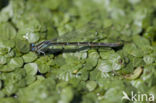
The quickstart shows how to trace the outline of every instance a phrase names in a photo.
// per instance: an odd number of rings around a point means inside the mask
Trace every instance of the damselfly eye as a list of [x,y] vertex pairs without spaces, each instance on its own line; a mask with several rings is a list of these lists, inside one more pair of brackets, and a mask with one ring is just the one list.
[[35,44],[31,44],[32,47],[35,47]]
[[35,48],[32,48],[32,51],[35,51]]

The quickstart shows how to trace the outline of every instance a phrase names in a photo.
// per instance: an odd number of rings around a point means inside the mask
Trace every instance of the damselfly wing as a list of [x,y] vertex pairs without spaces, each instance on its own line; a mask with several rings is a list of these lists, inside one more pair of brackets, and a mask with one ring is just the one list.
[[58,36],[58,38],[55,38],[51,40],[46,40],[41,42],[37,44],[32,44],[31,46],[31,50],[36,52],[40,54],[41,53],[45,54],[45,52],[49,47],[62,46],[75,46],[82,47],[80,46],[95,47],[118,47],[122,46],[122,43],[118,41],[112,42],[114,43],[110,42],[101,42],[104,41],[106,39],[108,34],[105,33],[105,30],[100,27],[98,27],[94,24],[90,24],[86,26],[77,30],[70,32],[66,33],[62,36]]

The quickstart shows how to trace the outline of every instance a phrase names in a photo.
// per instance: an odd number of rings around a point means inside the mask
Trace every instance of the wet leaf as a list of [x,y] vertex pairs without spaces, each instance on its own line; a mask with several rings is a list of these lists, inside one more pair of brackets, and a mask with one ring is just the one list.
[[146,57],[145,55],[143,59],[146,64],[152,64],[154,62],[154,58],[153,55],[146,55]]
[[0,56],[0,64],[4,64],[3,65],[7,63],[7,58],[3,56]]
[[88,81],[86,84],[86,86],[89,91],[93,91],[97,86],[97,83],[94,81]]
[[4,103],[17,103],[18,101],[14,98],[10,97],[8,98],[1,98],[1,102]]
[[9,65],[3,65],[5,66],[1,66],[0,71],[3,72],[9,72],[15,70],[15,67],[13,67]]
[[73,92],[71,87],[66,87],[64,88],[63,88],[60,95],[61,99],[60,101],[59,99],[59,102],[68,103],[73,99]]
[[97,65],[99,57],[98,53],[95,51],[89,51],[88,57],[86,61],[85,68],[87,68],[87,70],[90,70],[94,68],[92,67],[95,67]]
[[142,57],[143,55],[144,54],[139,52],[144,52],[140,50],[142,49],[136,48],[138,47],[134,44],[128,44],[126,45],[125,45],[123,49],[126,50],[124,51],[131,55],[137,57]]
[[18,68],[18,67],[22,67],[24,63],[22,58],[20,57],[16,57],[14,58],[13,58],[10,60],[8,65],[11,67]]
[[28,38],[29,43],[34,43],[38,41],[40,37],[39,38],[39,34],[30,32],[31,33],[27,33],[26,36],[27,40]]
[[40,73],[45,73],[49,71],[51,70],[49,69],[53,69],[49,66],[54,65],[52,59],[47,56],[43,56],[45,57],[40,57],[36,62],[38,66],[38,69]]
[[[51,78],[47,79],[43,79],[35,81],[34,83],[27,87],[22,89],[18,92],[19,101],[21,102],[24,101],[24,103],[26,103],[30,101],[33,101],[35,103],[40,102],[38,103],[45,102],[56,102],[58,98],[58,95],[56,91],[55,90],[55,81]],[[31,94],[35,94],[33,93],[37,94],[39,95],[29,95]],[[40,99],[37,99],[38,98]]]
[[29,63],[32,62],[37,59],[37,54],[33,52],[29,52],[28,54],[23,55],[23,59],[25,63]]
[[15,46],[15,42],[11,40],[7,42],[5,41],[7,40],[0,40],[0,54],[4,55],[5,54],[9,53],[14,46]]
[[2,23],[0,24],[0,28],[1,34],[0,32],[1,39],[10,40],[14,39],[16,36],[16,29],[13,27],[14,26],[9,23],[5,22],[6,23]]
[[103,54],[104,56],[103,56],[103,60],[100,60],[98,63],[97,68],[102,72],[109,72],[117,70],[120,70],[124,65],[121,63],[120,62],[122,59],[120,55],[116,53],[112,53],[106,54],[104,55],[104,52]]
[[18,40],[20,39],[16,40],[16,47],[19,52],[23,53],[27,53],[29,51],[30,47],[30,46],[27,41],[23,40]]
[[24,68],[26,71],[27,75],[33,75],[31,76],[36,75],[37,71],[38,71],[38,67],[36,63],[30,63],[25,65],[24,64]]

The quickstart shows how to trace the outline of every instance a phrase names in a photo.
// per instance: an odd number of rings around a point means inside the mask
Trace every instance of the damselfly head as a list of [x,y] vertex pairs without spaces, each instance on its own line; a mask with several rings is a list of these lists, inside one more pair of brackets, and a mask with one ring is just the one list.
[[36,45],[32,43],[31,45],[30,43],[30,49],[31,51],[35,51],[36,46],[34,46]]

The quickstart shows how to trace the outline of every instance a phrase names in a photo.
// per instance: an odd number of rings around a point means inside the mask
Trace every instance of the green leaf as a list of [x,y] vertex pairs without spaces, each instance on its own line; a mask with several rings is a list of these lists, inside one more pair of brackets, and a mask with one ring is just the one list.
[[7,97],[9,98],[1,98],[1,101],[0,102],[3,103],[18,103],[18,102],[15,98],[11,97]]
[[27,40],[28,38],[29,43],[33,43],[37,42],[40,38],[39,34],[37,33],[29,32],[31,33],[27,33],[26,36]]
[[0,64],[4,65],[5,64],[7,63],[7,58],[3,56],[0,56]]
[[0,40],[0,54],[4,55],[5,54],[9,53],[14,46],[15,46],[15,42],[11,40],[6,42],[6,40]]
[[23,53],[27,53],[30,49],[30,46],[28,42],[24,40],[18,40],[20,39],[16,40],[16,48],[19,52]]
[[109,72],[101,72],[100,70],[96,69],[94,69],[94,70],[90,72],[90,79],[93,80],[97,80],[101,79],[110,78],[112,76],[107,73]]
[[28,74],[25,79],[27,85],[28,85],[32,84],[36,79],[36,76],[29,74],[31,75]]
[[137,36],[133,36],[133,40],[136,45],[140,48],[142,48],[147,45],[148,47],[150,44],[149,40],[143,37],[136,35]]
[[50,71],[51,67],[49,66],[53,65],[52,57],[54,56],[48,56],[50,57],[46,56],[42,56],[44,57],[40,57],[36,62],[38,66],[38,69],[40,73],[48,73],[46,72]]
[[24,63],[22,58],[20,57],[14,57],[16,58],[12,58],[9,62],[8,64],[10,67],[19,68],[17,67],[22,67]]
[[27,75],[32,75],[32,76],[37,74],[38,69],[38,65],[35,63],[29,63],[24,65],[24,69],[26,70]]
[[131,81],[133,86],[140,90],[141,91],[148,91],[152,86],[152,85],[156,83],[155,81],[156,77],[156,73],[155,66],[149,65],[148,65],[144,67],[142,75],[140,76],[141,77],[136,80]]
[[99,60],[97,67],[97,69],[98,69],[102,72],[110,72],[115,70],[119,70],[125,65],[119,62],[122,60],[123,61],[120,55],[116,53],[110,53],[106,54],[104,57],[103,55],[103,60]]
[[100,70],[102,72],[109,72],[113,71],[112,65],[109,61],[105,60],[101,60],[98,62],[97,69]]
[[61,0],[56,2],[55,0],[47,0],[44,2],[44,6],[52,10],[56,10],[59,6],[61,2]]
[[94,103],[98,102],[98,99],[96,94],[94,93],[88,93],[84,95],[83,95],[82,99],[82,103]]
[[71,87],[66,87],[64,88],[63,88],[60,95],[61,99],[60,101],[59,99],[59,102],[66,103],[72,102],[70,101],[73,99],[74,95],[73,91]]
[[154,62],[154,58],[153,55],[146,55],[146,57],[145,55],[143,59],[146,64],[152,64]]
[[[151,88],[150,89],[148,92],[148,93],[153,95],[155,98],[156,94],[156,86],[154,86]],[[154,101],[156,100],[154,97],[155,100]],[[152,96],[152,98],[153,98],[153,97]]]
[[[142,50],[138,48],[137,47],[135,44],[126,44],[123,49],[124,51],[131,55],[135,57],[142,57],[144,55]],[[141,54],[141,52],[142,52],[142,53]]]
[[32,101],[34,103],[41,103],[45,102],[48,103],[52,102],[56,103],[59,98],[59,94],[56,92],[55,88],[56,84],[54,80],[52,79],[54,78],[49,78],[45,79],[40,79],[32,83],[32,84],[25,88],[20,89],[18,93],[17,92],[17,96],[20,98],[18,100],[20,101],[18,102],[27,103],[30,101]]
[[97,83],[94,81],[87,81],[86,86],[89,91],[93,91],[97,86]]
[[38,64],[38,69],[40,73],[48,73],[46,72],[50,71],[51,68],[49,68],[51,67],[46,64]]
[[107,51],[100,52],[100,54],[101,58],[105,60],[106,59],[107,59],[114,53],[116,53],[112,50],[105,50]]
[[[10,3],[7,5],[1,10],[0,15],[1,19],[0,17],[0,22],[6,22],[10,19],[9,18],[13,16],[13,14],[12,3]],[[2,5],[6,3],[9,1],[3,1],[1,2],[5,2],[5,3],[1,3],[1,5]]]
[[85,64],[85,68],[88,70],[94,69],[92,68],[95,67],[97,65],[99,57],[98,53],[95,51],[89,51],[88,57]]
[[[122,95],[123,97],[122,93],[124,89],[120,87],[113,87],[115,88],[111,88],[107,90],[104,96],[104,99],[108,101],[108,102],[112,102],[121,101]],[[111,98],[109,97],[113,97],[113,99]]]
[[29,63],[35,61],[37,58],[38,57],[37,54],[33,52],[29,52],[28,54],[23,55],[23,59],[25,63]]
[[1,34],[0,32],[1,39],[10,40],[14,39],[16,36],[16,29],[13,27],[14,26],[7,22],[3,23],[0,24],[0,28]]
[[9,83],[9,84],[5,86],[5,89],[3,89],[3,92],[7,95],[9,96],[17,91],[17,87],[13,84]]
[[13,67],[9,65],[3,65],[5,66],[1,66],[0,69],[1,72],[9,72],[15,70],[15,67]]

